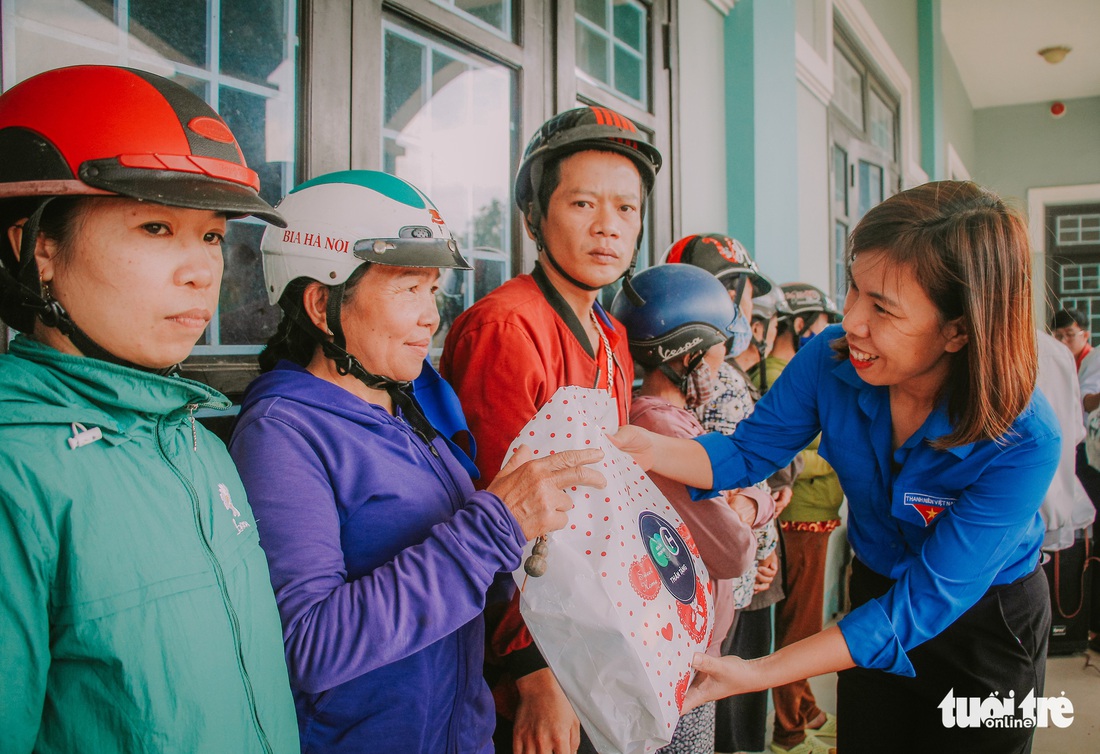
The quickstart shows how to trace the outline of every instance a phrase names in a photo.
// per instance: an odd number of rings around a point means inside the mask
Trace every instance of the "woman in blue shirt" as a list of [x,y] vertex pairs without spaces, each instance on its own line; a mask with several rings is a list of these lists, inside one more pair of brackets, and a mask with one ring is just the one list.
[[[829,328],[803,348],[734,436],[706,435],[694,441],[659,437],[634,427],[622,428],[615,440],[644,467],[703,489],[745,486],[772,474],[821,431],[820,453],[836,470],[849,500],[849,538],[855,557],[850,585],[853,609],[838,625],[758,660],[696,658],[697,677],[684,708],[718,697],[762,689],[838,670],[839,749],[844,752],[917,751],[1029,751],[1034,728],[1021,718],[1027,695],[1042,697],[1049,615],[1047,585],[1037,565],[1044,530],[1038,509],[1058,463],[1060,436],[1050,405],[1034,390],[1037,360],[1033,325],[1029,244],[1024,221],[994,195],[968,182],[937,182],[902,192],[869,211],[849,239],[849,287],[842,325]],[[1015,718],[982,726],[970,708],[991,697],[1012,702]]]

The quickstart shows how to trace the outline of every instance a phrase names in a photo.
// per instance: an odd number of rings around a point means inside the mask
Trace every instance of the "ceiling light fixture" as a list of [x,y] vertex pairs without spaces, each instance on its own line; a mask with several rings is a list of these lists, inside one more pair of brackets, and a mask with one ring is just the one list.
[[1064,45],[1059,45],[1044,48],[1037,52],[1048,64],[1057,64],[1063,61],[1072,48]]

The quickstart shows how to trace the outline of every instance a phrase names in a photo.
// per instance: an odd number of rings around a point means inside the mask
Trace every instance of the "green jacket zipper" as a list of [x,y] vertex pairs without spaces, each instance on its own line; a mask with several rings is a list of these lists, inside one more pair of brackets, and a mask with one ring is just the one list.
[[[273,749],[260,721],[253,688],[244,660],[239,619],[230,599],[222,567],[203,531],[198,495],[192,483],[171,460],[162,441],[166,420],[162,417],[155,426],[155,438],[158,450],[164,461],[181,482],[192,500],[193,518],[197,534],[208,560],[213,568],[230,624],[235,646],[239,669],[261,745],[267,754],[274,754]],[[193,448],[197,449],[197,434],[194,428],[193,405],[188,405],[191,415],[193,438]]]

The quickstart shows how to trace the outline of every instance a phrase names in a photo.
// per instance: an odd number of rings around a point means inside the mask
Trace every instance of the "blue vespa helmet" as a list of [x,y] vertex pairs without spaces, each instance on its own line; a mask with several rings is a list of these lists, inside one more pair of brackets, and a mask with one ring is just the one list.
[[630,352],[636,361],[647,367],[655,367],[686,354],[702,354],[716,344],[723,343],[732,335],[737,311],[724,285],[712,274],[701,268],[685,264],[667,264],[645,269],[633,278],[634,287],[644,300],[643,305],[637,305],[621,291],[616,295],[610,311],[627,329]]

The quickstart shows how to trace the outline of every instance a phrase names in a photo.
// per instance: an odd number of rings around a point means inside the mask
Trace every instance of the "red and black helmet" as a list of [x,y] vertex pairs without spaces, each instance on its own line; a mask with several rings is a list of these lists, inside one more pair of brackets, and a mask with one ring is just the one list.
[[650,193],[663,160],[659,151],[643,139],[635,124],[627,117],[604,107],[580,107],[559,114],[551,118],[540,127],[527,146],[515,181],[515,200],[520,210],[537,230],[545,210],[540,204],[539,191],[547,159],[561,158],[573,153],[586,150],[595,150],[616,152],[630,158],[637,166],[642,179],[646,196]]
[[719,279],[727,288],[732,289],[737,279],[743,274],[753,283],[753,296],[763,295],[771,290],[773,284],[761,272],[743,244],[739,241],[723,234],[712,233],[688,235],[675,243],[667,250],[665,262],[670,263],[684,263],[699,267],[709,272]]
[[212,211],[233,217],[255,215],[272,224],[286,226],[280,215],[259,195],[259,176],[247,166],[233,134],[220,116],[195,94],[167,79],[144,71],[112,66],[76,66],[46,71],[20,83],[0,95],[0,203],[26,215],[19,254],[0,236],[0,318],[17,329],[27,331],[36,319],[63,332],[86,355],[131,366],[100,347],[74,323],[66,310],[43,289],[34,252],[41,218],[54,198],[68,196],[119,196],[171,206]]
[[[545,210],[539,195],[548,161],[586,150],[609,151],[624,155],[636,165],[642,180],[644,193],[639,209],[640,216],[644,219],[647,198],[651,192],[663,160],[657,148],[644,141],[635,124],[623,115],[606,108],[593,106],[576,108],[556,115],[543,124],[529,142],[516,178],[514,199],[526,219],[540,253],[544,251],[550,264],[571,283],[583,290],[594,291],[599,289],[571,277],[543,245],[541,225]],[[644,303],[630,284],[642,239],[639,233],[630,265],[623,275],[624,289],[638,305]]]
[[112,66],[76,66],[48,71],[19,83],[0,96],[0,198],[73,195],[117,195],[169,205],[222,212],[232,216],[255,215],[273,224],[283,225],[281,216],[258,195],[259,178],[246,164],[235,138],[220,116],[203,100],[180,85],[153,73]]

